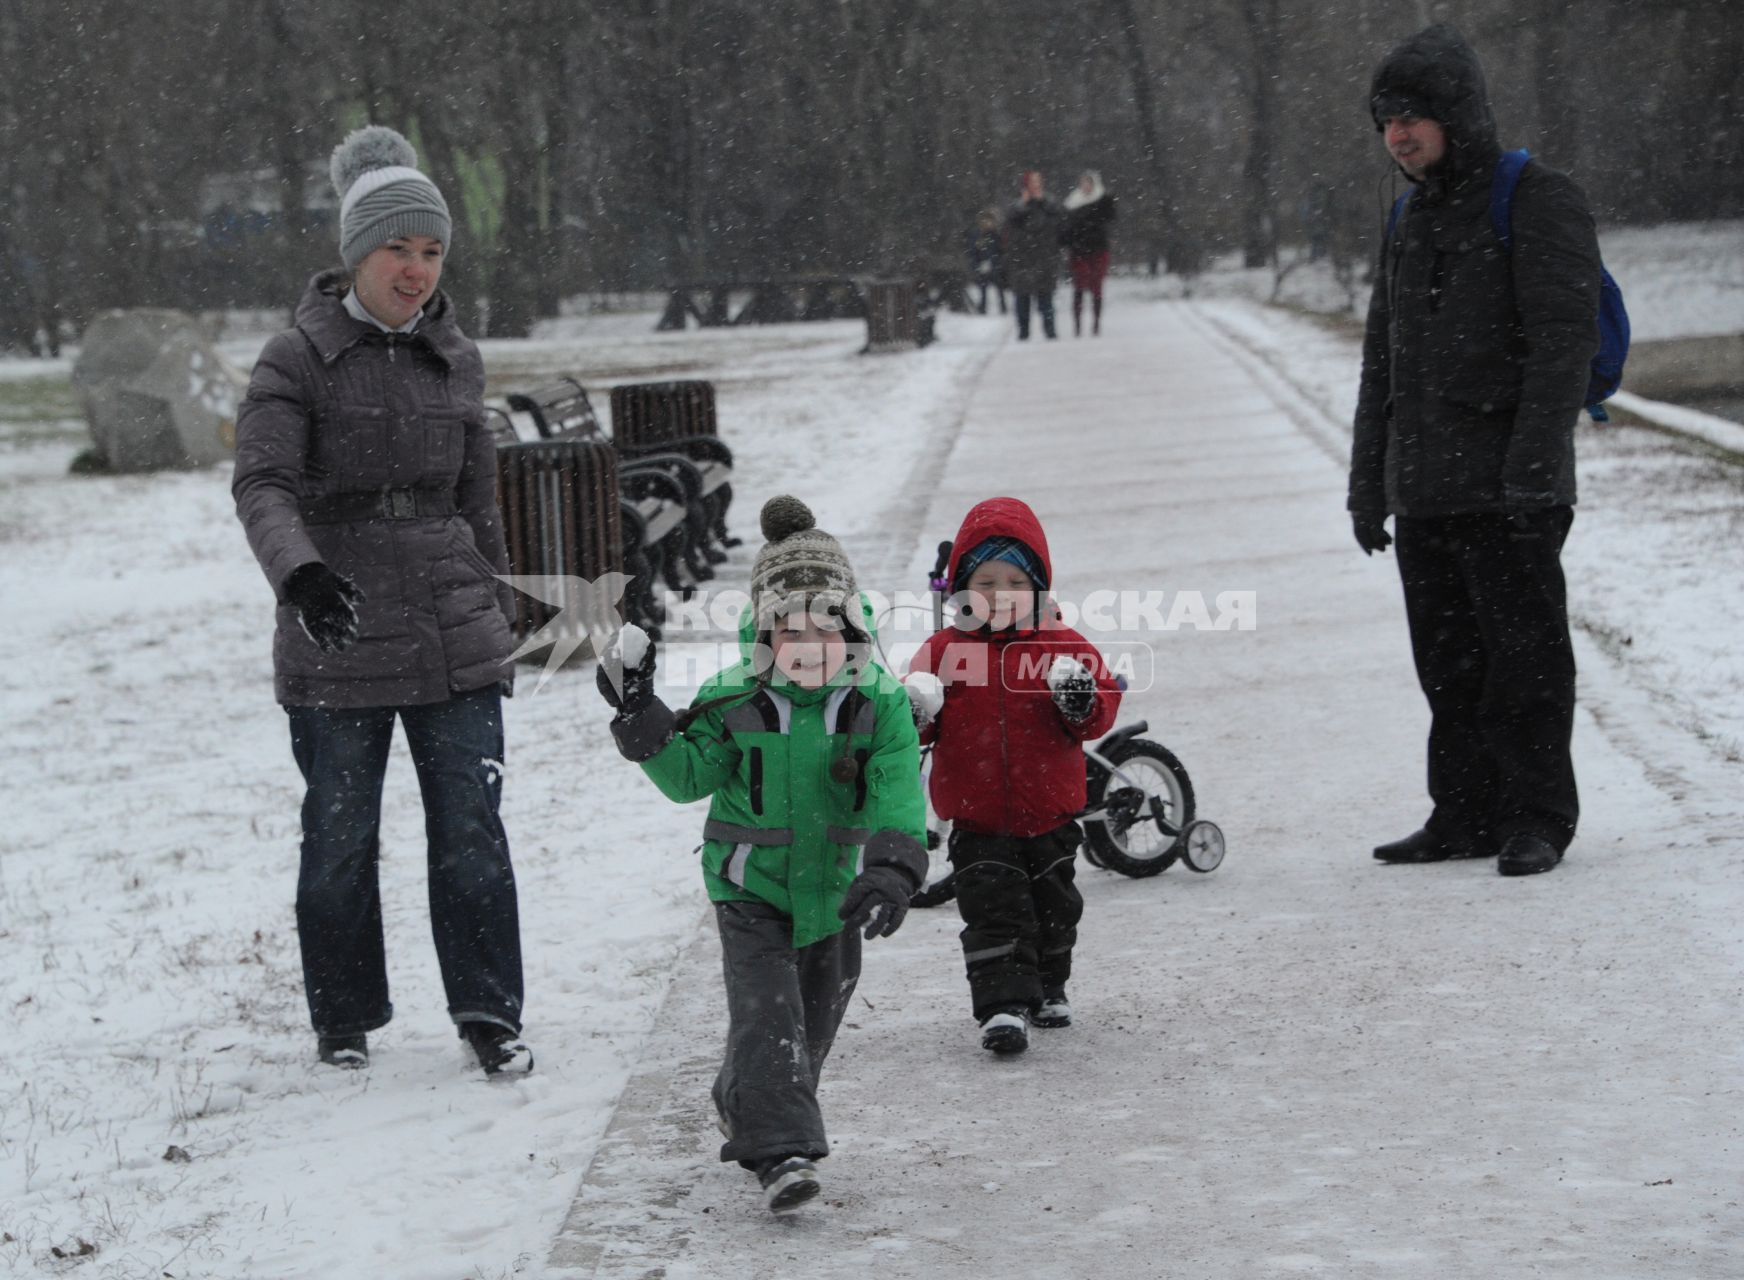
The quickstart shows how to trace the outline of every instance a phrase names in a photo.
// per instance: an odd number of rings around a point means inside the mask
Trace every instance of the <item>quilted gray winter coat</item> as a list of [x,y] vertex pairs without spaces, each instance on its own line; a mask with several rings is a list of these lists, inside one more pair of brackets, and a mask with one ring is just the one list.
[[[476,345],[460,331],[447,296],[438,292],[413,335],[388,334],[349,315],[342,303],[348,276],[331,270],[314,277],[296,311],[295,327],[271,338],[255,367],[238,419],[233,494],[248,540],[278,600],[274,645],[275,695],[281,704],[349,708],[427,704],[509,678],[511,592],[492,576],[509,570],[496,496],[496,452],[482,418],[483,364]],[[342,653],[322,653],[305,633],[283,590],[294,569],[319,560],[361,588],[358,641]]]

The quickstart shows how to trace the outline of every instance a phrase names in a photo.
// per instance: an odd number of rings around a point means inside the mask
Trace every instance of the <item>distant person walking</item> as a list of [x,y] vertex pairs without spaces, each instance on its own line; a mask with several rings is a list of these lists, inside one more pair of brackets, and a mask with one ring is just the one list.
[[495,449],[483,418],[484,369],[477,346],[460,329],[451,300],[436,287],[452,240],[449,209],[403,136],[374,125],[347,136],[332,157],[343,267],[315,275],[297,307],[294,327],[271,338],[255,367],[238,419],[233,490],[239,517],[278,604],[273,652],[276,698],[286,711],[293,755],[306,782],[296,914],[307,998],[322,1063],[359,1068],[368,1064],[367,1034],[391,1019],[378,872],[381,793],[397,719],[403,729],[424,801],[431,924],[450,1017],[487,1076],[529,1071],[533,1055],[520,1037],[523,985],[516,886],[499,809],[504,753],[501,701],[510,673],[508,560],[497,506]]
[[1103,302],[1103,288],[1110,261],[1109,228],[1117,216],[1113,197],[1108,194],[1097,171],[1084,171],[1077,185],[1064,202],[1066,217],[1064,237],[1069,254],[1073,291],[1072,311],[1075,336],[1082,336],[1082,311],[1084,296],[1089,295],[1092,305],[1092,333],[1099,336]]
[[1422,830],[1374,849],[1374,857],[1393,864],[1495,856],[1504,875],[1544,873],[1557,865],[1575,833],[1579,806],[1570,752],[1576,681],[1560,555],[1576,498],[1573,429],[1584,402],[1598,334],[1601,269],[1594,225],[1583,194],[1567,176],[1531,160],[1520,173],[1511,208],[1511,248],[1501,242],[1492,221],[1492,199],[1501,151],[1479,57],[1452,27],[1437,24],[1402,42],[1385,57],[1372,81],[1368,108],[1390,155],[1415,188],[1383,245],[1368,314],[1347,501],[1358,545],[1368,554],[1391,544],[1383,521],[1394,516],[1398,560],[1416,668],[1432,714],[1428,746],[1428,791],[1434,807]]
[[977,306],[979,314],[986,315],[989,288],[995,292],[1000,315],[1007,314],[1004,259],[1001,237],[1001,218],[998,209],[988,208],[979,213],[975,223],[966,236],[966,254],[971,281],[980,288]]
[[1041,172],[1031,170],[1022,174],[1020,199],[1008,210],[1005,220],[1004,255],[1008,282],[1012,291],[1019,340],[1028,340],[1032,306],[1039,312],[1045,338],[1056,339],[1053,295],[1058,283],[1065,213],[1059,204],[1046,197]]

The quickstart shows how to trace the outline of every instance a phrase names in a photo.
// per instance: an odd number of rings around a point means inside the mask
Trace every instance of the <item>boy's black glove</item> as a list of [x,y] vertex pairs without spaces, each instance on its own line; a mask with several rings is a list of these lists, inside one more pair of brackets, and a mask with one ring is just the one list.
[[899,928],[908,910],[909,901],[915,888],[912,877],[898,866],[876,865],[864,869],[850,885],[838,910],[839,917],[851,928],[861,928],[866,939],[890,936]]
[[596,667],[596,683],[602,697],[625,717],[634,717],[654,700],[655,644],[639,627],[627,623],[607,646]]
[[1094,680],[1088,669],[1074,658],[1059,656],[1048,673],[1048,685],[1057,708],[1068,721],[1075,723],[1085,720],[1093,711],[1096,689]]
[[1385,551],[1393,539],[1385,527],[1385,515],[1368,512],[1352,512],[1353,534],[1360,548],[1368,555],[1378,551]]
[[356,605],[364,600],[364,594],[353,582],[319,562],[310,562],[295,569],[285,581],[284,592],[287,600],[296,608],[304,631],[323,653],[337,653],[349,648],[359,635]]

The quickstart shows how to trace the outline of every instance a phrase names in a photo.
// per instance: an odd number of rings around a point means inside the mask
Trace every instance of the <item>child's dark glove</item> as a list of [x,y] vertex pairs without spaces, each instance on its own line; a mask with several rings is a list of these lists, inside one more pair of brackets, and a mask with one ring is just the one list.
[[1096,688],[1092,675],[1082,663],[1068,656],[1062,655],[1056,658],[1048,674],[1047,682],[1056,706],[1064,718],[1073,723],[1081,722],[1089,716],[1094,707]]
[[642,629],[627,623],[608,644],[600,657],[596,671],[596,684],[603,698],[625,717],[634,717],[654,700],[654,676],[656,661],[655,644]]
[[290,574],[284,585],[284,596],[297,610],[304,631],[323,653],[341,653],[357,640],[359,626],[356,605],[364,600],[364,595],[353,582],[319,562],[310,562],[299,567]]
[[851,928],[861,928],[866,939],[891,936],[905,919],[914,886],[912,879],[902,868],[888,865],[877,865],[864,869],[850,885],[838,911],[839,917]]

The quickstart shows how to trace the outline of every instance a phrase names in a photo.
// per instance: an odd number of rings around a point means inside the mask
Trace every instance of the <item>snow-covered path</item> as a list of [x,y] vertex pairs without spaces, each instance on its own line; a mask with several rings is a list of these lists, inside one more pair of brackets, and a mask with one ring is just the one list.
[[897,938],[870,945],[860,993],[824,1078],[833,1142],[822,1199],[789,1220],[771,1221],[744,1172],[718,1163],[706,1091],[720,1035],[717,952],[706,930],[686,953],[644,1056],[553,1252],[550,1276],[1155,1276],[1718,1277],[1738,1274],[1744,1234],[1739,1014],[1744,1005],[1738,778],[1583,643],[1577,755],[1586,813],[1568,863],[1549,876],[1505,882],[1488,862],[1385,869],[1367,851],[1420,821],[1424,713],[1411,670],[1394,565],[1356,552],[1344,516],[1338,426],[1257,381],[1251,363],[1187,304],[1117,306],[1101,341],[1009,344],[986,366],[912,545],[902,585],[922,585],[931,550],[976,499],[1011,492],[1033,503],[1049,531],[1061,595],[1116,589],[1257,593],[1257,629],[1154,634],[1155,686],[1129,696],[1123,719],[1143,717],[1192,771],[1201,810],[1229,833],[1230,859],[1217,874],[1133,881],[1080,866],[1087,906],[1072,994],[1077,1026],[1035,1035],[1027,1056],[996,1062],[975,1047],[950,907],[913,914]]

